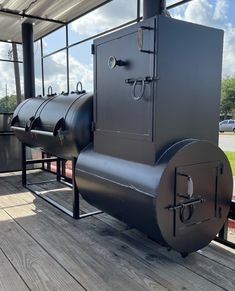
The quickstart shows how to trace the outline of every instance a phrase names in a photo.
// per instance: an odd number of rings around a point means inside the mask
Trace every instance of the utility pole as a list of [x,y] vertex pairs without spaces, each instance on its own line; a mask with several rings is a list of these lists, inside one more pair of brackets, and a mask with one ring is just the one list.
[[5,86],[5,90],[6,98],[5,96],[6,106],[6,111],[8,111],[8,87],[6,83]]
[[17,106],[21,101],[21,91],[20,78],[19,67],[18,58],[17,45],[14,43],[12,43],[12,48],[13,56],[14,66],[15,80],[16,90]]

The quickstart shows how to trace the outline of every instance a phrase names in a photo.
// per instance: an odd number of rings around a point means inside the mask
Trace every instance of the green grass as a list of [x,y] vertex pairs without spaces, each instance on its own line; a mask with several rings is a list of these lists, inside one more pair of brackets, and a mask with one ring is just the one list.
[[232,170],[234,177],[235,175],[235,152],[230,152],[226,151],[225,153],[230,163]]

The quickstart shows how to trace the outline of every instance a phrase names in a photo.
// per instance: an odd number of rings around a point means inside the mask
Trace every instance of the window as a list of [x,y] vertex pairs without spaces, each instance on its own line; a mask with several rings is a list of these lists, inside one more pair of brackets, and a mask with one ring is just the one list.
[[69,44],[75,43],[91,37],[98,34],[106,31],[133,20],[137,19],[137,0],[114,0],[109,3],[95,10],[72,22],[69,26]]
[[234,124],[234,120],[230,120],[229,123],[230,124]]
[[46,55],[62,48],[66,46],[66,40],[65,27],[63,27],[51,33],[47,36],[43,38],[43,47],[44,55]]
[[67,70],[66,59],[66,55],[65,51],[61,51],[45,58],[44,59],[44,67],[45,87],[45,92],[47,95],[48,87],[52,85],[53,91],[53,93],[57,93],[58,94],[62,92],[62,91],[66,92],[67,90]]
[[[0,84],[0,113],[10,113],[14,111],[18,103],[20,103],[22,98],[22,89],[23,85],[22,74],[22,64],[17,61],[19,59],[17,55],[19,55],[18,50],[22,46],[16,45],[9,43],[0,42],[0,69],[1,73]],[[15,59],[15,63],[11,62]]]
[[87,41],[69,49],[69,62],[70,84],[70,90],[74,91],[76,89],[76,85],[78,81],[82,81],[83,89],[87,91],[93,91],[93,57],[91,53],[91,47],[92,41]]

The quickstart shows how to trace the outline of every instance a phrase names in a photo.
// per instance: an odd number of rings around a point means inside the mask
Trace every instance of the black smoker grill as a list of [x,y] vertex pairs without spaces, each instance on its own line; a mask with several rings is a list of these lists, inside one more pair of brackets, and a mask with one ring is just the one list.
[[30,147],[37,147],[50,154],[66,159],[77,157],[81,149],[82,149],[92,141],[91,125],[93,117],[93,96],[88,93],[78,91],[72,94],[50,95],[43,97],[30,98],[21,103],[15,110],[12,122],[12,127],[21,142]]
[[76,181],[80,192],[87,201],[98,208],[139,229],[155,240],[184,254],[195,251],[207,245],[221,229],[228,215],[232,194],[232,176],[230,166],[223,152],[217,147],[218,133],[223,32],[218,30],[172,19],[159,15],[98,39],[94,43],[95,84],[94,103],[94,143],[83,150],[78,157],[76,169]]
[[[76,180],[80,193],[89,203],[139,229],[155,240],[184,254],[195,251],[207,245],[221,229],[228,215],[232,193],[232,175],[229,163],[223,152],[217,147],[219,114],[223,31],[180,21],[159,15],[146,19],[154,11],[146,4],[156,5],[157,1],[145,1],[144,21],[133,25],[95,40],[93,47],[95,69],[94,116],[92,120],[92,96],[85,94],[62,95],[46,98],[36,98],[27,100],[16,109],[13,121],[13,127],[18,138],[27,145],[40,147],[47,152],[63,157],[78,156],[76,168]],[[95,139],[90,144],[93,133]]]

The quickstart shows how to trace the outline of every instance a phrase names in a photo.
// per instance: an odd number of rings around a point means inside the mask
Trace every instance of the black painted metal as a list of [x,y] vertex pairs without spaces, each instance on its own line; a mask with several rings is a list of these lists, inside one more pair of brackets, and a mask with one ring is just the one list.
[[166,5],[165,4],[166,1],[164,0],[144,0],[143,3],[143,19],[151,18],[151,17],[162,14],[164,10]]
[[[76,180],[80,193],[89,203],[127,223],[131,226],[139,229],[155,240],[176,250],[183,253],[193,252],[207,245],[221,229],[228,214],[232,193],[232,176],[229,163],[223,152],[215,145],[207,141],[185,140],[169,148],[153,166],[129,161],[97,153],[91,148],[86,148],[78,157],[76,176]],[[187,179],[181,174],[190,175],[193,182],[193,196],[189,197]],[[204,203],[191,204],[198,199]],[[173,207],[181,204],[185,207]]]
[[48,153],[62,158],[69,159],[77,157],[81,149],[82,149],[92,141],[92,134],[91,127],[93,116],[93,96],[88,93],[76,92],[72,94],[64,94],[53,96],[30,98],[21,103],[15,110],[12,122],[12,127],[19,140],[30,147],[37,147]]
[[25,144],[22,143],[22,186],[24,186],[25,187],[27,183],[27,177],[26,173],[27,169],[26,156],[26,148]]
[[[68,215],[76,219],[80,219],[102,213],[100,210],[81,214],[80,205],[80,197],[75,180],[75,174],[76,158],[72,158],[72,183],[66,182],[61,176],[61,159],[52,157],[53,158],[46,158],[31,160],[26,160],[26,145],[22,143],[22,185],[36,195],[52,205]],[[71,211],[49,197],[34,189],[32,186],[49,183],[56,182],[56,181],[66,185],[72,189],[73,193],[73,200],[72,211]],[[56,161],[57,168],[56,171],[56,179],[52,180],[40,181],[31,183],[27,182],[27,165],[48,162],[52,162]]]
[[33,27],[32,23],[25,22],[23,23],[22,24],[22,33],[23,53],[23,58],[24,78],[24,93],[25,99],[35,97],[35,83],[34,62],[34,54],[33,31]]
[[41,37],[40,41],[41,55],[41,66],[42,82],[42,95],[45,96],[45,88],[44,73],[44,68],[43,53],[43,42]]
[[[94,116],[95,129],[94,136],[94,145],[95,151],[125,159],[143,163],[154,164],[157,158],[172,144],[186,138],[193,138],[210,141],[214,143],[218,143],[218,133],[222,53],[223,39],[222,31],[185,22],[162,16],[158,16],[144,21],[98,39],[94,41],[95,46],[94,67],[95,71]],[[107,65],[110,55],[121,61],[127,62],[125,66],[116,66],[113,70]],[[128,83],[127,79],[133,79],[133,83]],[[136,98],[143,91],[141,98]]]
[[89,203],[140,230],[159,242],[184,254],[195,251],[207,245],[221,229],[228,215],[232,194],[232,172],[227,158],[217,145],[218,134],[223,33],[218,30],[176,20],[159,15],[94,41],[95,86],[94,103],[94,145],[85,148],[78,157],[76,169],[76,180],[80,193]]

